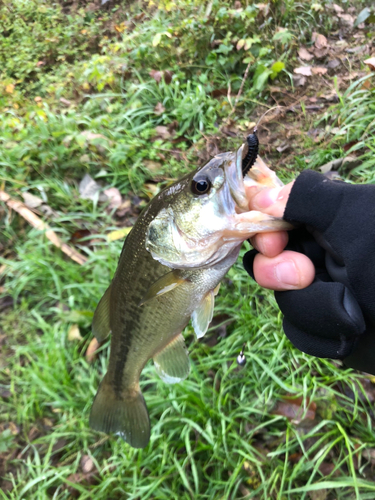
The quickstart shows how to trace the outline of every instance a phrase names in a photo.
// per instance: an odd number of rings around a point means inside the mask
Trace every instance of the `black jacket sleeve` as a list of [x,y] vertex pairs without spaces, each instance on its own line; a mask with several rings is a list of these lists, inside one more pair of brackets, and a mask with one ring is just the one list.
[[[286,334],[296,347],[305,352],[315,356],[342,359],[347,366],[375,374],[375,185],[353,185],[338,181],[332,181],[320,174],[312,171],[304,171],[297,179],[292,189],[283,218],[299,227],[290,233],[290,238],[287,249],[305,253],[314,263],[316,270],[315,280],[310,286],[302,290],[279,292],[274,293],[279,306],[284,315],[283,327]],[[245,269],[252,275],[252,263],[256,253],[253,249],[244,256]]]

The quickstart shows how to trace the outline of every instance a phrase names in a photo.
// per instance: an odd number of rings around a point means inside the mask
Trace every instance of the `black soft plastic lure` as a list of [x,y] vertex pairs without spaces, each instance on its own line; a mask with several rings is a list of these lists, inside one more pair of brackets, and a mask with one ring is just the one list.
[[254,164],[258,155],[259,147],[259,141],[257,135],[257,128],[255,128],[253,134],[251,134],[247,137],[248,151],[245,157],[242,161],[242,171],[244,177]]

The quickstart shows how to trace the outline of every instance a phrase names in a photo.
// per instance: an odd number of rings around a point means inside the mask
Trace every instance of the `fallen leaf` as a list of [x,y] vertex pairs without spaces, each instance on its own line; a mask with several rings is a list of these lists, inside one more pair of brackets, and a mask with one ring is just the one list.
[[69,341],[78,341],[82,340],[82,337],[80,333],[79,326],[76,324],[74,324],[69,328],[67,337]]
[[118,240],[123,238],[129,234],[132,228],[133,227],[125,227],[111,232],[107,234],[107,239],[109,242]]
[[296,87],[301,86],[299,87],[303,87],[306,83],[306,77],[305,77],[301,75],[293,75],[293,82]]
[[302,453],[298,452],[296,452],[288,456],[288,461],[294,464],[298,463],[302,457],[303,456]]
[[166,140],[170,138],[171,136],[171,134],[166,126],[157,126],[155,129],[155,130],[157,134],[161,139]]
[[342,62],[338,59],[332,59],[334,60],[330,60],[327,64],[327,67],[330,69],[334,69],[340,65],[341,63]]
[[12,84],[8,84],[5,89],[6,93],[11,94],[14,92],[15,87],[16,86]]
[[[81,199],[87,199],[94,200],[101,188],[99,184],[88,174],[85,174],[79,185],[79,193]],[[106,201],[107,199],[106,194],[99,194],[99,201]]]
[[303,66],[301,67],[296,68],[292,71],[296,74],[306,76],[310,76],[312,75],[311,68],[310,66]]
[[69,106],[67,107],[71,106],[72,103],[70,103],[72,102],[62,97],[59,100],[60,102],[66,106]]
[[375,57],[371,57],[371,58],[365,60],[364,63],[364,64],[368,65],[371,71],[375,71]]
[[278,401],[276,407],[272,412],[274,414],[283,416],[295,424],[301,423],[302,419],[306,420],[314,420],[316,411],[316,404],[313,402],[307,401],[307,407],[305,410],[302,405],[303,401],[302,397],[296,398],[289,397],[285,397],[282,401]]
[[150,160],[146,160],[143,162],[147,169],[151,171],[153,173],[159,173],[162,167],[161,163]]
[[115,208],[116,209],[120,207],[122,203],[122,197],[120,192],[118,188],[114,187],[112,187],[105,190],[104,189],[104,193],[110,202],[108,208],[111,210]]
[[162,77],[162,71],[155,70],[151,70],[149,73],[149,74],[158,84],[161,81]]
[[314,44],[317,49],[323,49],[327,47],[328,45],[328,43],[327,39],[324,35],[314,32],[313,32],[312,36],[312,40],[314,43]]
[[344,25],[345,25],[350,28],[352,28],[354,25],[355,20],[354,17],[349,14],[338,14],[338,16]]
[[82,470],[84,473],[88,473],[92,471],[94,469],[94,465],[93,461],[89,455],[83,455],[81,459],[80,463]]
[[92,141],[96,139],[103,139],[107,141],[108,139],[108,138],[101,134],[94,133],[90,131],[83,131],[80,135],[84,137],[88,142]]
[[339,14],[345,11],[344,10],[341,6],[340,6],[337,4],[332,4],[332,8],[334,9],[337,14]]
[[328,495],[328,490],[323,488],[321,489],[309,492],[309,494],[310,500],[326,500]]
[[156,106],[154,108],[154,112],[156,115],[160,115],[165,112],[165,107],[163,106],[161,102],[158,102]]
[[157,195],[160,191],[160,187],[158,184],[150,183],[145,183],[144,186],[147,195],[151,198]]
[[299,57],[303,60],[310,61],[314,56],[309,52],[308,51],[305,47],[301,47],[298,51],[298,53]]
[[100,346],[100,344],[95,337],[91,340],[91,341],[86,351],[86,352],[85,356],[88,363],[92,363],[94,361],[96,354],[96,352]]
[[25,204],[28,208],[33,209],[38,207],[43,204],[43,200],[40,198],[28,192],[23,192],[22,195]]
[[327,73],[327,68],[321,67],[312,67],[311,70],[313,74],[318,75],[323,75]]
[[166,84],[170,84],[172,80],[173,74],[173,72],[169,70],[165,70],[164,73],[164,80]]

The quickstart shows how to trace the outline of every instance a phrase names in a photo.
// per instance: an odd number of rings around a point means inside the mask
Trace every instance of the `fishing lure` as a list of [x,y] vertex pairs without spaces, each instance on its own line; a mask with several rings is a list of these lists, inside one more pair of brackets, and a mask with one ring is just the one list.
[[248,136],[246,140],[247,140],[248,151],[246,155],[242,161],[242,171],[244,178],[248,172],[254,164],[257,158],[259,150],[259,140],[257,136],[257,127],[255,127],[253,133]]
[[243,351],[245,351],[244,350],[246,343],[244,343],[239,355],[237,357],[237,364],[242,367],[246,364],[246,358]]

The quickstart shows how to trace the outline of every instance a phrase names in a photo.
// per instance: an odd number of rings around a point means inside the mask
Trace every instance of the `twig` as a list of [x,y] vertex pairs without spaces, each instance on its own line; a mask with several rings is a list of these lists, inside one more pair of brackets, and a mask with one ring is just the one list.
[[[80,452],[75,452],[67,457],[64,461],[58,463],[57,466],[59,467],[67,465],[72,462],[73,462]],[[95,443],[89,446],[88,449],[92,450],[95,449],[103,444],[107,441],[108,441],[110,437],[111,436],[107,435],[105,436]]]
[[46,237],[57,247],[74,261],[81,265],[87,261],[86,257],[78,252],[67,244],[61,241],[55,232],[35,214],[21,202],[13,199],[4,191],[0,190],[0,201],[5,202],[10,209],[12,209],[21,215],[29,224],[35,228],[45,232]]
[[251,60],[248,64],[243,77],[240,88],[237,95],[236,100],[235,98],[234,108],[236,107],[239,99],[242,93],[245,82],[248,76],[249,71],[251,64]]

